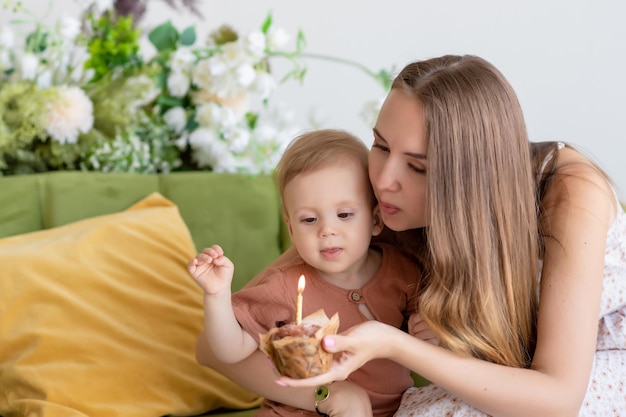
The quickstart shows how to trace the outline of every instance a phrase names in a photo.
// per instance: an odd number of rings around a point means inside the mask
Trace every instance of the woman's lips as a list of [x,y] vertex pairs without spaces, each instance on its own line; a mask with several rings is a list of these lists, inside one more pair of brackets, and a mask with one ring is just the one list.
[[382,202],[378,204],[380,208],[384,213],[391,215],[393,215],[399,212],[400,210],[399,208],[393,205],[386,203]]

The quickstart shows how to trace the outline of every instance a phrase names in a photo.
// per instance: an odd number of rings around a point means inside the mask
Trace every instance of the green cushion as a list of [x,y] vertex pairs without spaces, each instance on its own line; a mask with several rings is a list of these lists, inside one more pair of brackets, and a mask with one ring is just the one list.
[[[150,193],[159,191],[159,185],[158,178],[154,175],[91,173],[65,171],[39,175],[42,179],[44,213],[44,228],[50,228],[64,225],[81,219],[123,211],[144,198]],[[11,180],[8,176],[5,180]]]
[[160,188],[163,195],[175,203],[190,230],[195,244],[198,250],[213,244],[221,244],[227,256],[235,263],[235,275],[233,285],[233,290],[239,289],[281,253],[281,222],[279,199],[275,186],[270,176],[251,176],[236,174],[209,174],[201,172],[185,172],[174,175],[160,175]]
[[212,244],[220,244],[236,265],[233,290],[238,290],[289,246],[288,235],[281,216],[279,196],[271,176],[252,176],[240,174],[220,174],[196,171],[154,175],[124,173],[72,172],[53,172],[29,175],[0,177],[0,238],[64,225],[78,220],[122,211],[154,192],[159,192],[177,205],[182,217],[190,231],[197,251]]
[[43,226],[43,219],[41,206],[39,196],[39,188],[38,177],[34,175],[23,176],[6,178],[0,177],[0,238],[40,230]]

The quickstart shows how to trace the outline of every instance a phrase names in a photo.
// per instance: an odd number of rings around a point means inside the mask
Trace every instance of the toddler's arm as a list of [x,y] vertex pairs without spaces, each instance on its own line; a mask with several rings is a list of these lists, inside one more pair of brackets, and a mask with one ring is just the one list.
[[252,337],[242,329],[234,314],[231,302],[231,286],[234,270],[234,264],[224,254],[223,249],[218,245],[214,245],[209,248],[206,248],[188,263],[188,269],[193,278],[204,291],[204,333],[210,347],[219,360],[228,363],[235,363],[244,359],[257,349],[258,345]]

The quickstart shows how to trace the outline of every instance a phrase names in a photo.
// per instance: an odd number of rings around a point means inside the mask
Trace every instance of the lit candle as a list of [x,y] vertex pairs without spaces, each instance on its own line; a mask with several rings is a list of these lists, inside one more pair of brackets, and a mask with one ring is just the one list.
[[304,275],[301,275],[298,282],[298,293],[297,297],[296,316],[296,323],[298,326],[301,322],[302,318],[302,298],[303,300],[302,294],[304,290],[305,286],[305,279]]

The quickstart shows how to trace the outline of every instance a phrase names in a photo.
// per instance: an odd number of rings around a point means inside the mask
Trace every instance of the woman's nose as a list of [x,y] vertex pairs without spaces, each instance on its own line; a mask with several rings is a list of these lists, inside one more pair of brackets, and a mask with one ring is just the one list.
[[396,191],[400,189],[400,184],[394,163],[390,163],[390,158],[385,163],[380,165],[379,168],[373,177],[372,182],[375,188],[379,190],[385,190]]

